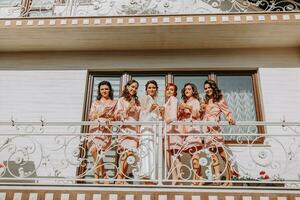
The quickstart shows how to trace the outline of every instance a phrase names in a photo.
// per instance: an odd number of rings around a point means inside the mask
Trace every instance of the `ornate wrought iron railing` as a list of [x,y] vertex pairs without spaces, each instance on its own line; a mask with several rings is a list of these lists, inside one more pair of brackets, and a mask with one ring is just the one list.
[[243,13],[248,12],[264,12],[283,11],[287,12],[292,11],[299,11],[300,7],[300,1],[284,0],[233,0],[229,1],[225,0],[2,0],[0,3],[0,17],[39,17],[72,16],[115,16],[148,15],[165,15],[188,14],[213,13],[226,13],[239,12]]
[[[112,122],[108,123],[98,122],[13,122],[0,122],[0,184],[59,184],[68,185],[81,184],[85,185],[104,184],[116,185],[123,184],[134,186],[138,185],[173,186],[187,187],[192,186],[219,186],[296,187],[300,187],[300,139],[299,122],[248,122],[238,121],[235,126],[264,126],[265,133],[238,132],[234,133],[222,133],[223,127],[232,126],[225,122],[174,122],[168,125],[161,121],[153,122]],[[96,129],[92,134],[87,132],[92,128]]]

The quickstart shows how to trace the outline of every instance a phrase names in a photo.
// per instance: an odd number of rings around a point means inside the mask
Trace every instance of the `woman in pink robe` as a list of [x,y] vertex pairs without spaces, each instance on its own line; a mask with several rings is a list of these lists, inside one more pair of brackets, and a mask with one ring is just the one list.
[[[118,136],[118,151],[120,154],[119,163],[119,167],[117,177],[117,179],[124,179],[126,175],[128,168],[128,164],[127,159],[134,156],[138,152],[139,142],[139,136],[138,138],[139,130],[139,126],[133,125],[124,125],[120,127],[120,133],[125,135]],[[118,100],[115,111],[115,116],[117,120],[122,121],[130,121],[134,122],[139,121],[140,103],[137,96],[137,92],[139,84],[136,80],[129,80],[125,86],[120,99]],[[125,182],[117,181],[116,184],[125,184]]]
[[[103,162],[99,155],[107,150],[110,146],[112,142],[111,131],[109,126],[90,126],[87,145],[89,150],[90,150],[95,164],[94,168],[94,176],[97,180],[94,182],[98,183],[99,176],[108,180],[108,176],[106,174]],[[113,91],[111,85],[108,81],[101,81],[98,86],[98,93],[97,100],[92,103],[91,108],[89,114],[89,120],[94,121],[106,122],[114,119],[114,110],[116,103],[113,99]],[[105,183],[109,183],[106,180]]]
[[[222,94],[215,81],[211,80],[207,80],[204,84],[204,88],[205,96],[204,102],[202,105],[203,117],[201,118],[205,121],[213,121],[217,122],[220,121],[220,117],[223,112],[226,119],[230,125],[234,125],[235,121],[232,114],[229,109],[228,105]],[[203,126],[203,130],[206,134],[210,134],[212,135],[205,138],[205,147],[209,149],[212,153],[212,157],[214,172],[216,179],[220,179],[220,161],[217,155],[218,153],[225,163],[226,171],[226,180],[230,180],[233,172],[230,161],[227,159],[228,155],[224,149],[224,137],[220,134],[222,134],[222,130],[220,126],[216,125],[210,126]]]
[[[199,164],[199,154],[196,152],[202,149],[203,145],[201,137],[199,136],[200,132],[200,126],[190,125],[180,125],[179,130],[182,134],[186,135],[182,148],[183,151],[188,152],[191,156],[192,165],[193,171],[193,180],[201,180],[202,178],[201,172],[201,168]],[[188,122],[196,121],[200,119],[200,99],[196,85],[192,83],[186,83],[182,90],[182,97],[183,101],[181,102],[179,107],[178,116],[179,120],[183,121]]]
[[183,142],[183,138],[179,134],[178,129],[176,125],[170,125],[171,122],[176,121],[177,121],[178,101],[176,97],[177,95],[177,87],[174,83],[170,83],[166,85],[165,91],[166,101],[165,105],[161,108],[163,119],[166,123],[166,131],[168,135],[169,136],[164,136],[166,137],[166,141],[168,145],[167,148],[166,159],[167,157],[167,166],[172,179],[172,184],[175,185],[177,180],[179,180],[181,176],[181,167],[182,165],[180,160],[179,159],[178,153],[181,147]]

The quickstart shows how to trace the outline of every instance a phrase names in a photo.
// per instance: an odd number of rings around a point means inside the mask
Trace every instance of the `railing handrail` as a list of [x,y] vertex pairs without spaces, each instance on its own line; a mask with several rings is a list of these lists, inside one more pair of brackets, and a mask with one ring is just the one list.
[[[44,121],[17,121],[11,120],[13,121],[0,121],[0,126],[82,126],[95,125],[93,126],[100,125],[159,125],[160,123],[164,123],[164,121],[110,121],[109,123],[100,121],[55,121],[48,121],[50,122]],[[291,122],[285,121],[236,121],[236,124],[230,126],[287,126],[300,126],[300,122],[296,121],[289,121]],[[175,121],[169,124],[172,125],[216,125],[225,126],[230,124],[226,121]]]

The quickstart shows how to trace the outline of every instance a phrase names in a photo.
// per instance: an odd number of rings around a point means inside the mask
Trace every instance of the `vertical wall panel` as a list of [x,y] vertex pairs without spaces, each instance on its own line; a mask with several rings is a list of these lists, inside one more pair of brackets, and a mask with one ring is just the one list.
[[21,71],[0,71],[0,120],[3,121],[9,120],[12,115],[18,120],[27,121],[38,121],[42,115],[47,121],[68,121],[81,120],[82,116],[86,76],[86,71],[81,70],[75,71],[71,71],[67,70],[63,71]]
[[300,105],[300,68],[260,68],[259,71],[263,99],[263,103],[265,115],[265,120],[270,121],[278,121],[283,119],[284,116],[287,121],[299,121]]
[[[300,111],[300,68],[260,68],[259,72],[261,84],[264,112],[266,121],[281,121],[284,119],[288,122],[300,121],[299,115]],[[273,148],[268,155],[272,155],[272,163],[275,171],[279,171],[281,178],[297,180],[297,174],[300,174],[300,170],[299,166],[300,158],[297,152],[299,149],[299,137],[276,137],[271,140],[265,140],[265,144],[271,144]],[[267,126],[267,134],[296,134],[295,131],[299,133],[300,131],[299,127],[283,127],[279,126],[275,127]],[[265,146],[264,150],[265,152],[269,149]],[[285,172],[283,177],[281,172]],[[287,172],[294,172],[292,173],[285,173]],[[277,160],[277,163],[273,162]]]
[[[9,121],[12,115],[16,121],[39,121],[42,115],[45,121],[57,122],[60,121],[81,121],[82,117],[86,79],[86,71],[82,70],[74,71],[69,70],[59,71],[37,70],[39,71],[0,71],[0,121]],[[79,166],[77,154],[79,148],[80,140],[79,136],[74,137],[73,133],[80,133],[80,126],[76,127],[60,126],[55,127],[29,126],[20,126],[16,127],[8,126],[1,126],[0,131],[1,135],[0,140],[0,163],[3,162],[11,172],[4,175],[4,177],[54,177],[67,177],[74,178],[76,172],[76,168]],[[68,133],[68,136],[50,136],[45,133],[52,133],[59,134]],[[41,135],[22,136],[22,133],[37,133]],[[14,146],[17,150],[11,151],[9,146]],[[4,135],[8,133],[12,133],[18,136]],[[23,175],[21,174],[20,169],[24,171]]]

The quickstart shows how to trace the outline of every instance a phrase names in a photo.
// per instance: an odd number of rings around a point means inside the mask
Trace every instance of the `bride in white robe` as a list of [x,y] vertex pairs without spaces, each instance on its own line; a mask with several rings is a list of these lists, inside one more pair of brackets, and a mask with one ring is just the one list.
[[[154,146],[155,142],[156,127],[153,125],[142,125],[141,128],[140,146],[139,150],[140,160],[140,167],[139,174],[140,178],[148,180],[155,180],[155,169],[157,168],[155,165],[155,150]],[[156,101],[157,97],[157,89],[158,89],[156,81],[152,80],[146,83],[146,91],[147,95],[142,98],[141,103],[140,121],[158,121],[160,115],[159,106]]]

